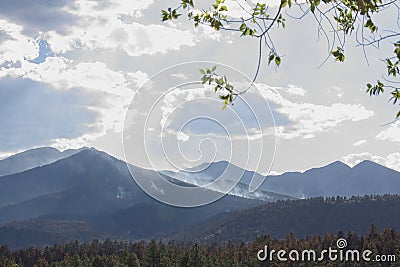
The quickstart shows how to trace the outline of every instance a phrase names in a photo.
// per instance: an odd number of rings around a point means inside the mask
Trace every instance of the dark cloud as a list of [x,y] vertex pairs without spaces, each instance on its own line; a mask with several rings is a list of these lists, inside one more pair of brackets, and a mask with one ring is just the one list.
[[87,124],[96,121],[96,113],[87,110],[86,106],[90,104],[85,95],[78,89],[66,91],[55,91],[44,84],[32,81],[28,79],[14,78],[4,78],[0,80],[0,151],[6,151],[22,149],[40,145],[47,145],[55,138],[75,138],[88,131]]
[[45,31],[54,30],[60,33],[64,33],[67,26],[73,24],[76,20],[74,16],[63,10],[63,7],[70,5],[75,1],[61,0],[20,0],[16,1],[0,0],[0,16],[8,19],[24,26],[24,30],[26,34],[33,36],[37,35],[38,31]]

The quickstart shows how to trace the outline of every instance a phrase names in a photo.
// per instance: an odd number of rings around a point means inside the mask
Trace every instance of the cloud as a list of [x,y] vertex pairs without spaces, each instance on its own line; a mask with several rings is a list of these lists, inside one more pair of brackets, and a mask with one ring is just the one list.
[[80,148],[90,146],[87,144],[89,144],[99,137],[104,135],[97,133],[98,134],[94,133],[95,134],[84,134],[78,137],[74,138],[55,138],[51,139],[51,141],[50,146],[62,151],[68,149],[78,149]]
[[76,19],[66,8],[73,5],[74,1],[65,0],[49,1],[41,1],[22,0],[14,1],[0,0],[0,16],[24,26],[24,32],[32,36],[34,36],[41,32],[52,30],[63,33],[65,33],[67,27],[70,25],[75,23]]
[[[255,0],[250,1],[242,0],[227,0],[223,3],[219,5],[223,5],[227,6],[228,10],[226,13],[227,15],[237,18],[245,17],[243,18],[249,18],[251,13],[253,13],[252,10],[259,1]],[[262,2],[267,3],[267,7],[271,7],[278,6],[281,2],[278,0],[267,0]]]
[[57,53],[63,53],[77,49],[107,49],[120,50],[124,51],[127,55],[132,56],[151,55],[159,53],[165,53],[171,50],[178,50],[183,46],[195,46],[194,35],[187,31],[172,28],[162,25],[142,25],[138,23],[127,24],[123,24],[119,21],[114,21],[109,27],[104,28],[103,22],[100,20],[95,22],[87,28],[79,27],[72,29],[72,34],[65,36],[51,31],[44,36],[51,46],[52,50]]
[[287,93],[291,95],[295,95],[304,96],[306,92],[302,87],[299,87],[295,85],[290,84],[287,90],[286,91]]
[[360,146],[368,142],[366,141],[368,140],[360,140],[356,142],[352,145],[356,146]]
[[200,42],[204,39],[208,39],[218,41],[218,42],[221,40],[222,34],[220,31],[217,31],[210,27],[206,25],[200,25],[194,29],[195,40],[196,42]]
[[185,142],[189,140],[190,136],[181,131],[179,131],[177,135],[177,139],[180,141]]
[[3,30],[0,30],[0,44],[7,40],[11,40],[12,38],[12,36],[7,33]]
[[396,142],[400,142],[400,121],[398,121],[391,124],[390,127],[385,130],[381,131],[376,137],[377,140],[384,140]]
[[365,160],[369,160],[377,163],[397,171],[400,171],[400,153],[398,152],[393,153],[389,154],[386,156],[381,156],[375,155],[369,152],[365,152],[363,153],[358,153],[350,154],[346,156],[342,157],[342,161],[346,164],[350,166],[354,166],[361,162]]
[[23,34],[23,26],[8,21],[0,18],[0,31],[3,37],[0,43],[0,70],[5,69],[12,67],[16,63],[21,64],[19,63],[25,60],[31,60],[35,58],[39,55],[39,46],[38,42],[34,39]]
[[287,125],[277,126],[277,136],[286,139],[291,139],[296,137],[311,138],[315,137],[315,134],[325,132],[337,127],[346,121],[360,121],[372,117],[374,112],[368,110],[360,104],[349,104],[335,103],[329,106],[310,103],[303,103],[293,102],[283,97],[279,92],[283,88],[276,88],[263,84],[258,84],[257,86],[267,100],[272,102],[277,105],[276,111],[281,114],[286,116],[289,121]]
[[335,94],[338,98],[342,98],[344,94],[343,89],[339,87],[335,86],[332,87],[332,88],[328,90],[328,93],[332,93]]
[[80,63],[76,65],[73,65],[71,60],[59,57],[48,57],[43,64],[25,63],[22,67],[25,72],[25,77],[38,81],[49,83],[59,90],[65,90],[74,87],[80,87],[99,92],[100,91],[111,94],[118,95],[130,95],[132,91],[127,88],[122,86],[125,81],[124,75],[120,72],[116,72],[111,70],[102,62]]
[[37,82],[46,85],[48,89],[55,90],[66,94],[77,89],[77,88],[86,94],[85,109],[96,115],[90,122],[91,126],[77,136],[72,136],[70,141],[66,138],[61,138],[58,136],[53,136],[55,146],[59,148],[65,148],[67,143],[74,147],[78,144],[87,145],[88,142],[100,136],[105,135],[108,130],[119,133],[123,130],[124,116],[127,108],[136,90],[147,78],[147,74],[141,71],[133,72],[118,72],[110,70],[105,63],[101,62],[82,63],[74,64],[73,61],[60,57],[47,57],[43,63],[37,64],[26,61],[23,62],[21,68],[4,70],[3,69],[2,76],[24,77],[29,79],[32,83]]
[[189,31],[185,30],[181,30],[176,27],[172,27],[167,24],[149,24],[145,25],[132,21],[126,19],[127,16],[135,16],[136,12],[148,7],[153,1],[104,1],[102,5],[95,1],[80,0],[76,2],[73,8],[67,10],[72,14],[77,17],[77,23],[68,27],[68,34],[61,34],[56,31],[48,31],[43,33],[43,37],[50,45],[52,50],[56,53],[64,53],[78,49],[86,50],[105,49],[109,49],[123,51],[130,56],[151,55],[159,53],[165,53],[171,50],[179,50],[183,45],[192,46],[196,45],[195,35]]
[[68,91],[54,91],[49,85],[32,81],[28,79],[2,78],[0,81],[0,120],[1,124],[0,133],[0,150],[5,151],[11,151],[43,145],[49,145],[54,138],[75,138],[87,132],[89,127],[95,127],[91,124],[96,120],[96,113],[87,108],[87,99],[85,94],[82,90],[76,89]]

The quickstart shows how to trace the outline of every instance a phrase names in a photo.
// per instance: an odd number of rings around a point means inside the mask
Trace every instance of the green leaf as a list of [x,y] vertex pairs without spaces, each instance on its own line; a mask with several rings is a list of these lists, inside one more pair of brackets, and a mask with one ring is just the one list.
[[378,29],[378,27],[373,23],[372,19],[369,18],[365,24],[364,23],[364,27],[369,28],[371,32],[376,32]]
[[337,50],[334,50],[330,53],[335,57],[336,61],[343,62],[345,61],[345,57],[343,51],[344,50],[340,47],[337,47]]
[[275,54],[271,53],[269,56],[268,61],[268,63],[269,65],[271,61],[274,60],[275,56]]
[[200,73],[204,75],[205,73],[206,72],[202,69],[199,69]]
[[278,56],[275,57],[275,62],[278,67],[280,66],[281,62],[281,58]]

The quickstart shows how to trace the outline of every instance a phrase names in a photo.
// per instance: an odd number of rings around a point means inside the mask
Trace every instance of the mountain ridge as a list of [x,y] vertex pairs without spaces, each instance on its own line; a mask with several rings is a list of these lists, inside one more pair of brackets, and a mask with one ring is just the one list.
[[40,147],[20,152],[0,160],[0,177],[17,173],[32,169],[41,166],[45,165],[50,164],[61,159],[68,157],[88,148],[85,147],[77,149],[69,149],[62,151],[52,147]]

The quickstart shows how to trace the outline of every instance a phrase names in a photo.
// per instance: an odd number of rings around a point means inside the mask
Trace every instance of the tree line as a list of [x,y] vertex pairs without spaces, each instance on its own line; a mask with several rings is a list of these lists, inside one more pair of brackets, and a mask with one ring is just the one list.
[[378,230],[376,226],[372,225],[367,233],[363,235],[350,231],[346,233],[328,234],[321,236],[316,235],[301,239],[297,239],[294,234],[290,232],[284,239],[274,239],[267,235],[263,235],[248,243],[234,243],[230,241],[223,244],[205,244],[166,242],[152,240],[136,242],[118,241],[107,240],[103,241],[95,240],[89,243],[81,243],[77,241],[65,244],[59,244],[42,248],[31,247],[23,249],[10,250],[7,245],[0,246],[0,265],[5,267],[30,266],[44,267],[49,266],[83,266],[106,267],[132,267],[141,266],[145,267],[176,266],[188,266],[192,267],[201,266],[224,266],[228,267],[239,266],[316,266],[317,262],[280,262],[276,258],[272,261],[262,262],[257,259],[257,252],[266,246],[276,249],[295,250],[313,249],[319,252],[330,247],[335,247],[338,238],[345,238],[348,243],[346,249],[370,250],[376,255],[395,255],[397,261],[382,263],[373,262],[367,263],[362,261],[358,262],[330,262],[329,260],[318,262],[318,266],[400,266],[400,233],[390,229]]

